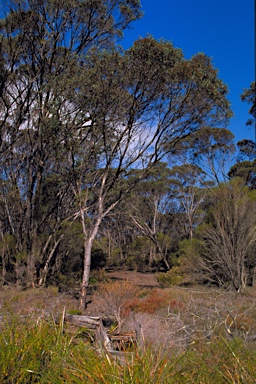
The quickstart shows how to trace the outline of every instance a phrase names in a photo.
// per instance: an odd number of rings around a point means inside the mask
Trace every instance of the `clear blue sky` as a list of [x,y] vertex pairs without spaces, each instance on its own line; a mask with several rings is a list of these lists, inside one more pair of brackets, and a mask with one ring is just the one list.
[[234,115],[228,128],[235,136],[235,142],[244,138],[254,140],[254,128],[246,126],[246,122],[249,117],[248,111],[249,105],[239,100],[244,88],[248,88],[251,82],[255,80],[255,73],[254,8],[254,0],[141,0],[144,16],[139,20],[133,23],[131,29],[125,32],[125,36],[122,45],[126,48],[130,47],[136,39],[150,34],[157,39],[163,38],[172,42],[175,47],[181,48],[186,58],[190,58],[194,53],[203,52],[212,58],[214,66],[219,70],[219,77],[229,86],[229,97]]

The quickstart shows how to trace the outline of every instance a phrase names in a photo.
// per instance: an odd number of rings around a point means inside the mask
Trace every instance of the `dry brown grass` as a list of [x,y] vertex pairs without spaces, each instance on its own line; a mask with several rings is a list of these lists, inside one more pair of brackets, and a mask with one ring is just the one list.
[[[182,348],[202,340],[211,340],[217,335],[222,335],[229,338],[239,338],[256,345],[256,306],[255,293],[254,289],[249,289],[243,294],[199,286],[187,288],[179,287],[173,287],[162,289],[154,287],[150,288],[138,287],[137,294],[133,293],[131,283],[119,281],[106,285],[102,286],[92,303],[90,314],[98,314],[104,306],[104,315],[107,315],[108,310],[121,300],[123,308],[121,326],[122,331],[135,331],[135,323],[141,327],[145,338],[149,342],[153,341],[157,344]],[[127,283],[132,293],[124,294]]]
[[13,288],[7,288],[1,291],[0,298],[0,312],[10,312],[15,315],[21,316],[32,315],[45,317],[50,316],[59,316],[63,312],[64,308],[67,310],[73,310],[77,308],[77,300],[69,294],[59,292],[57,287],[49,287],[47,288],[29,289],[22,291],[18,291]]
[[[0,316],[6,313],[21,315],[24,321],[14,318],[13,323],[8,321],[2,322],[3,332],[0,354],[0,371],[5,381],[0,381],[7,384],[14,382],[39,382],[35,372],[40,372],[40,380],[45,376],[45,382],[63,383],[63,376],[66,383],[90,381],[92,383],[106,382],[110,383],[123,382],[140,383],[149,382],[162,384],[183,383],[255,383],[256,331],[256,290],[248,289],[243,295],[204,287],[192,287],[188,288],[174,287],[164,289],[154,288],[136,287],[130,282],[119,282],[102,285],[108,288],[108,300],[122,305],[122,331],[130,332],[141,327],[144,342],[138,350],[135,343],[132,361],[127,358],[124,365],[114,363],[95,354],[95,349],[81,339],[82,332],[73,344],[74,336],[62,331],[61,323],[44,321],[44,316],[59,316],[65,307],[67,311],[76,310],[78,301],[66,293],[61,293],[54,287],[16,292],[14,289],[6,289],[0,293]],[[96,300],[90,305],[91,314],[96,316],[101,314]],[[107,305],[103,311],[108,314]]]
[[[207,287],[192,287],[188,288],[178,287],[173,287],[162,289],[154,287],[153,288],[135,287],[132,282],[122,281],[103,284],[96,296],[92,298],[92,302],[85,313],[92,316],[105,315],[113,315],[113,306],[120,311],[120,327],[125,331],[132,331],[134,319],[141,324],[146,338],[154,340],[165,341],[169,345],[187,345],[203,339],[209,340],[217,334],[224,334],[229,337],[239,337],[252,345],[256,344],[256,293],[254,288],[248,288],[244,294],[240,294]],[[37,318],[47,316],[58,318],[65,308],[67,312],[77,310],[78,302],[75,298],[66,293],[60,293],[56,287],[51,287],[22,291],[17,291],[13,289],[2,290],[0,297],[0,315],[7,311],[19,315],[33,315]]]

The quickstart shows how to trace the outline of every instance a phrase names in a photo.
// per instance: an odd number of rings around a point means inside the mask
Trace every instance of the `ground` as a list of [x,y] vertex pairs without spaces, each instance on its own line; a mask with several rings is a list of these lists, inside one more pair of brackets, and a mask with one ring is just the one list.
[[[95,283],[99,280],[103,282],[111,280],[129,281],[142,288],[143,294],[136,305],[136,310],[143,318],[143,322],[154,322],[153,326],[156,330],[156,316],[160,316],[170,325],[172,329],[185,330],[189,329],[191,334],[200,332],[204,334],[220,327],[224,327],[248,340],[256,341],[256,291],[254,287],[248,287],[243,295],[233,291],[228,291],[206,286],[170,287],[163,290],[159,287],[155,273],[142,273],[128,270],[108,271],[101,270],[97,272],[93,271],[92,276]],[[45,288],[30,289],[21,291],[8,287],[1,287],[0,296],[0,317],[11,313],[18,316],[31,316],[36,320],[43,317],[55,318],[57,323],[65,312],[78,313],[79,282],[75,288],[63,287],[60,291],[59,287],[53,286]],[[84,314],[91,316],[97,316],[102,315],[94,296],[88,295],[88,306]],[[120,296],[120,292],[113,291],[114,296]],[[159,324],[159,333],[163,324]]]
[[[11,311],[18,315],[25,315],[32,312],[36,316],[58,316],[65,310],[69,310],[73,311],[77,310],[78,304],[78,285],[76,290],[70,288],[62,289],[60,293],[58,287],[54,287],[31,289],[22,291],[18,291],[12,288],[6,287],[1,287],[0,298],[0,317],[4,310]],[[104,272],[104,278],[114,280],[127,280],[134,283],[135,285],[147,287],[157,287],[158,283],[155,274],[151,273],[145,273],[145,274],[134,271],[122,270],[117,270],[119,271]],[[90,305],[90,312],[94,308]]]
[[134,271],[124,270],[118,270],[120,271],[106,272],[106,277],[111,279],[120,280],[127,280],[135,284],[135,285],[149,287],[158,287],[159,285],[157,281],[156,276],[154,273],[142,273]]

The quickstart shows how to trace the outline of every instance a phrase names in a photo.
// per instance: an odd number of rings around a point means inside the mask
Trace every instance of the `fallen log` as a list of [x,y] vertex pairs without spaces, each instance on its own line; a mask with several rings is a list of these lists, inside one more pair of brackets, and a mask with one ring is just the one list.
[[86,327],[90,329],[96,329],[96,328],[101,321],[102,323],[102,321],[101,317],[93,317],[89,316],[77,315],[66,314],[65,317],[65,322],[68,323],[83,327]]
[[140,348],[144,346],[143,340],[143,336],[141,330],[141,326],[138,324],[136,324],[135,331],[127,333],[115,334],[108,334],[104,327],[102,319],[100,316],[94,317],[90,316],[78,315],[64,314],[64,320],[66,324],[74,325],[80,327],[93,331],[94,335],[94,339],[96,346],[101,352],[105,352],[108,356],[110,355],[122,361],[125,355],[128,356],[131,352],[130,348],[135,345],[139,346]]
[[65,321],[67,324],[71,324],[90,329],[95,331],[95,342],[98,347],[102,350],[103,349],[108,352],[112,352],[113,351],[113,347],[111,342],[103,325],[102,318],[100,317],[92,317],[88,316],[76,315],[66,314],[65,317]]

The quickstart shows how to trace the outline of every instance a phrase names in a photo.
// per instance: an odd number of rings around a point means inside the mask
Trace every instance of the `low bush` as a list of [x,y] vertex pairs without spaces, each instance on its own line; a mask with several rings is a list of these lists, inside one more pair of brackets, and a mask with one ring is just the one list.
[[190,277],[184,272],[180,266],[173,266],[169,271],[165,272],[161,272],[157,274],[157,280],[161,287],[167,287],[178,286],[187,285],[191,283],[192,281]]
[[152,289],[146,297],[138,301],[136,307],[136,311],[144,313],[147,313],[152,314],[164,307],[167,307],[168,303],[168,295],[166,292],[159,289]]
[[127,281],[115,281],[101,284],[93,299],[95,310],[107,315],[112,316],[116,319],[118,327],[118,331],[120,331],[125,318],[129,315],[132,307],[133,307],[138,290],[135,285]]

